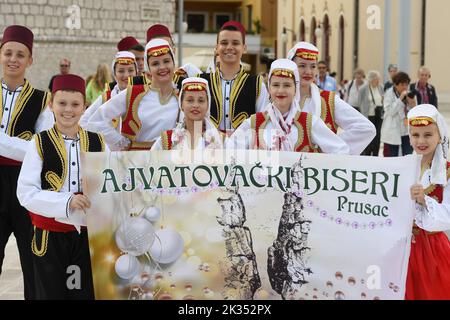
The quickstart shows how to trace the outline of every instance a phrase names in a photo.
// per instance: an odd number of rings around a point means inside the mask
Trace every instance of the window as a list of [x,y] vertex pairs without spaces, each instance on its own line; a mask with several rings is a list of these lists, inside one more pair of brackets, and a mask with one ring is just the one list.
[[188,32],[197,33],[201,33],[206,31],[207,27],[207,13],[199,12],[187,12],[186,15],[186,20],[188,24]]
[[214,16],[214,24],[215,30],[220,30],[223,24],[228,21],[232,20],[232,14],[230,13],[215,13]]
[[247,16],[248,20],[247,30],[250,32],[254,31],[253,30],[253,7],[252,5],[248,5],[247,8]]

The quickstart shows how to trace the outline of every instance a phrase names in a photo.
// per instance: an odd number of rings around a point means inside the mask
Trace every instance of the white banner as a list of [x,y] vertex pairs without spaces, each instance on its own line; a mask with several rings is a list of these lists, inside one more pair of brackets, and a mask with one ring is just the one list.
[[416,155],[399,158],[379,158],[313,154],[246,151],[233,156],[216,151],[195,155],[174,151],[166,152],[83,153],[84,193],[91,199],[92,206],[88,213],[88,226],[96,299],[403,299],[409,255],[414,206],[409,190],[419,176],[420,160]]

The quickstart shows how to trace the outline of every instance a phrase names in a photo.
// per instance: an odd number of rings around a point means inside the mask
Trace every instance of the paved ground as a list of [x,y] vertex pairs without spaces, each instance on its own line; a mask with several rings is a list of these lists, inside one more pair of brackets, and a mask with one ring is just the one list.
[[5,259],[3,265],[3,270],[0,276],[0,300],[12,300],[23,299],[23,285],[21,269],[17,247],[15,237],[11,236],[8,243],[6,247],[6,252]]
[[[11,236],[7,245],[6,250],[6,255],[3,267],[3,272],[0,277],[0,300],[23,299],[23,284],[21,270],[16,243],[14,236]],[[441,106],[441,111],[446,118],[447,124],[450,129],[450,105],[446,106]]]

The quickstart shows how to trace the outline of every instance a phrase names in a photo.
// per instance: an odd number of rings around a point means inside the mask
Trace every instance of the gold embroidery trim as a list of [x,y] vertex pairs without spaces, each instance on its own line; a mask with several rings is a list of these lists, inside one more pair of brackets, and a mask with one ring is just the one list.
[[22,113],[25,108],[25,106],[29,100],[33,93],[35,89],[32,88],[28,81],[29,80],[26,80],[23,88],[17,100],[15,105],[14,110],[11,116],[11,124],[9,128],[8,127],[8,132],[10,136],[14,136],[16,124],[18,119]]
[[31,244],[33,254],[34,254],[39,257],[42,257],[46,254],[48,246],[48,239],[49,231],[46,230],[42,230],[41,245],[39,249],[38,248],[36,242],[36,228],[34,225],[34,232]]

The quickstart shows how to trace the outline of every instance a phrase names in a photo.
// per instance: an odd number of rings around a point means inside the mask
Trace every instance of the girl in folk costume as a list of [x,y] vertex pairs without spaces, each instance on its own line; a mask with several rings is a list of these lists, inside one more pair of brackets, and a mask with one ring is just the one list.
[[[30,144],[22,166],[18,181],[17,196],[21,204],[29,211],[34,229],[31,247],[36,286],[36,299],[94,299],[86,222],[85,210],[91,206],[89,200],[82,192],[82,182],[80,156],[80,152],[100,152],[106,149],[101,135],[83,130],[79,127],[78,122],[85,109],[85,81],[79,76],[70,74],[56,76],[54,80],[50,105],[56,120],[55,126],[34,136],[34,142]],[[76,275],[79,280],[78,286],[71,282],[70,278]]]
[[413,234],[406,287],[406,299],[422,300],[429,299],[450,299],[450,243],[446,234],[442,231],[450,230],[450,164],[447,160],[449,145],[448,130],[443,117],[433,105],[420,105],[413,108],[408,114],[410,140],[415,152],[422,156],[422,166],[420,184],[414,185],[411,189],[411,197],[418,204]]
[[51,128],[53,124],[53,116],[47,107],[50,94],[32,87],[25,77],[26,69],[32,65],[33,59],[32,53],[34,36],[31,30],[23,26],[15,25],[7,27],[4,31],[0,46],[0,62],[2,66],[2,75],[0,87],[1,106],[0,111],[0,275],[2,270],[5,248],[11,234],[14,233],[17,243],[23,275],[25,299],[34,299],[34,272],[32,266],[32,259],[29,247],[31,240],[31,221],[24,208],[20,206],[16,196],[17,180],[27,148],[34,133]]
[[123,51],[128,51],[134,54],[137,67],[137,70],[136,75],[139,75],[144,73],[145,59],[145,49],[135,38],[131,36],[126,36],[128,37],[123,38],[118,42],[117,46],[118,52]]
[[[108,146],[114,151],[125,150],[149,150],[162,131],[168,130],[175,127],[179,113],[177,92],[172,81],[174,70],[174,56],[168,41],[156,39],[149,42],[146,46],[145,70],[152,76],[152,84],[135,85],[129,86],[100,107],[89,120],[88,127],[91,131],[103,133]],[[111,120],[121,117],[121,133],[117,132]]]
[[162,132],[160,137],[153,146],[151,150],[195,149],[197,150],[212,149],[223,149],[223,138],[210,119],[210,112],[211,98],[209,92],[208,83],[205,79],[193,77],[184,80],[182,83],[182,88],[179,101],[180,107],[182,111],[180,115],[181,120],[175,129]]
[[[176,54],[176,47],[171,34],[167,26],[160,24],[155,24],[148,28],[147,33],[146,39],[147,43],[155,39],[161,39],[167,41],[171,47],[174,55]],[[173,78],[173,82],[176,84],[178,89],[180,89],[182,81],[188,77],[193,77],[203,72],[200,69],[192,64],[188,63],[175,69]],[[150,75],[143,74],[129,79],[130,85],[141,84],[151,84]]]
[[[81,118],[79,123],[81,127],[85,129],[89,129],[87,125],[90,118],[98,109],[101,105],[105,103],[122,91],[126,89],[128,85],[128,78],[133,77],[137,75],[137,65],[134,54],[130,52],[126,51],[121,51],[116,54],[114,59],[112,63],[112,69],[114,77],[116,81],[106,84],[106,88],[102,95],[97,98],[94,102],[85,112]],[[116,126],[118,121],[114,120]]]
[[271,102],[266,107],[264,112],[259,112],[247,119],[243,123],[230,138],[227,142],[227,148],[244,149],[260,149],[305,152],[318,152],[317,148],[326,153],[332,153],[349,154],[349,148],[346,143],[331,131],[321,119],[312,114],[301,112],[298,106],[299,102],[299,76],[296,63],[286,59],[280,59],[273,62],[271,68],[269,76],[269,91]]
[[340,138],[346,142],[350,149],[350,154],[357,155],[361,154],[376,135],[376,130],[373,124],[366,118],[351,106],[340,98],[335,92],[321,90],[314,82],[317,72],[317,63],[319,51],[315,46],[307,42],[299,42],[288,52],[288,59],[293,61],[297,64],[300,77],[300,107],[302,111],[310,113],[320,117],[333,132],[337,133],[339,128],[344,131],[339,133]]

